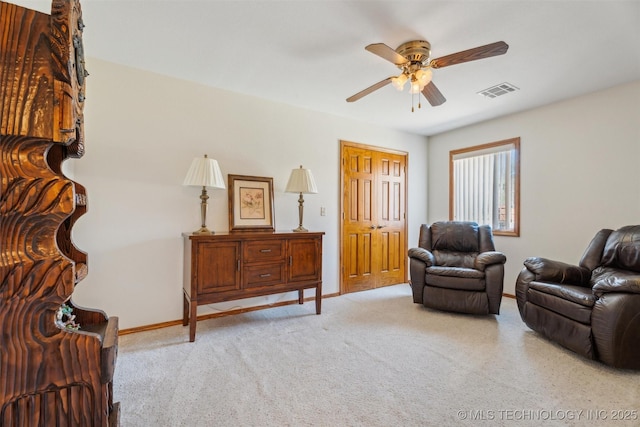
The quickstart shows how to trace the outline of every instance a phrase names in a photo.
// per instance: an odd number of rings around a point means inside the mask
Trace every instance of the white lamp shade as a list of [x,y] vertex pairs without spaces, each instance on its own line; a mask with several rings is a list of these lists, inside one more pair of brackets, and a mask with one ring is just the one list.
[[226,188],[223,176],[216,160],[209,158],[205,155],[204,157],[198,157],[193,160],[182,185],[217,188],[222,189]]
[[317,193],[317,188],[312,174],[310,170],[302,168],[300,165],[300,168],[292,170],[286,187],[285,192],[296,193],[301,193],[308,194]]

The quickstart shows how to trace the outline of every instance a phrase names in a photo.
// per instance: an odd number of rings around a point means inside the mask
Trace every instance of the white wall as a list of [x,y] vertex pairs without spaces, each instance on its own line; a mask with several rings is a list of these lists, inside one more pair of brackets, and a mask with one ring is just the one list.
[[591,239],[599,229],[640,223],[640,80],[632,83],[521,113],[429,137],[428,218],[430,222],[448,218],[448,171],[450,150],[521,136],[521,232],[519,238],[495,236],[496,247],[505,253],[508,259],[505,269],[505,292],[513,295],[516,279],[525,257],[540,256],[576,264]]
[[[181,185],[192,158],[206,154],[218,160],[224,175],[233,174],[274,177],[276,230],[289,230],[298,226],[297,195],[283,192],[291,169],[303,165],[312,170],[319,190],[318,194],[306,196],[304,224],[308,229],[325,231],[323,265],[323,293],[339,293],[339,139],[407,151],[409,155],[408,241],[410,246],[418,240],[418,227],[427,217],[426,184],[427,138],[241,95],[89,58],[85,113],[86,155],[64,167],[88,190],[89,212],[76,223],[73,232],[75,245],[89,254],[89,276],[75,288],[74,299],[80,305],[99,308],[120,319],[120,328],[129,328],[180,319],[182,315],[182,233],[196,230],[200,226],[199,199],[200,189]],[[221,232],[228,231],[228,190],[210,190],[208,228]],[[199,314],[215,311],[296,299],[293,293],[213,305],[199,308]],[[326,207],[326,216],[320,216],[320,207]]]

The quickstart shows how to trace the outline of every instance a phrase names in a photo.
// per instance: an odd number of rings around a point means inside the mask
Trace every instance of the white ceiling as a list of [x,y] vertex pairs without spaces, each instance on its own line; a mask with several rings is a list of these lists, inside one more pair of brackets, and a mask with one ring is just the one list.
[[[257,97],[425,135],[432,134],[640,79],[640,1],[568,1],[548,0],[490,1],[335,1],[325,0],[199,1],[83,0],[82,4],[84,21],[87,26],[84,32],[85,51],[89,56]],[[423,99],[421,109],[411,113],[411,94],[398,91],[389,85],[353,103],[345,102],[347,97],[385,78],[399,73],[394,65],[364,50],[369,43],[381,42],[395,48],[402,43],[413,39],[426,39],[432,44],[432,58],[503,40],[511,47],[505,55],[434,70],[433,80],[448,101],[434,108]],[[476,92],[503,82],[511,83],[521,90],[493,99],[482,97]],[[12,0],[18,4],[49,13],[51,1],[46,0]]]

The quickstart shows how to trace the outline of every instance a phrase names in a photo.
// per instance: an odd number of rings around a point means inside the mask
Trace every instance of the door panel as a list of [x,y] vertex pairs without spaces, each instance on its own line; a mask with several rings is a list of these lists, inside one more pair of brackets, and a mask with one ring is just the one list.
[[405,170],[406,156],[402,155],[386,153],[380,153],[377,180],[381,196],[378,207],[379,211],[376,227],[380,230],[380,239],[384,244],[380,246],[380,252],[379,256],[381,261],[378,286],[383,286],[405,282],[406,249],[405,240]]
[[358,146],[342,143],[342,150],[342,242],[341,249],[342,257],[341,292],[345,293],[374,288],[406,281],[405,206],[405,176],[406,154],[381,152],[364,146]]
[[372,153],[367,150],[349,148],[343,152],[343,162],[344,178],[343,182],[348,183],[343,189],[343,206],[345,207],[343,225],[343,276],[347,285],[347,292],[369,289],[372,272],[372,257],[374,253],[372,233],[372,223],[374,211],[375,191],[372,157]]

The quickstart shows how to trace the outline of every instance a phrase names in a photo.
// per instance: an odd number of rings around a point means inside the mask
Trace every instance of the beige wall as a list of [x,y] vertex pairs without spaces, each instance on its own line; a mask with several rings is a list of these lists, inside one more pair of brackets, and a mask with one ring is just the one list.
[[[640,129],[637,120],[640,109],[640,81],[630,84],[430,137],[426,138],[233,93],[89,58],[90,74],[85,111],[87,151],[83,159],[70,161],[65,167],[89,192],[89,212],[74,226],[75,245],[89,253],[89,276],[77,287],[73,300],[82,305],[99,308],[120,319],[122,329],[180,319],[182,307],[182,233],[199,227],[199,190],[180,185],[192,158],[206,153],[219,161],[223,173],[274,177],[276,228],[285,230],[297,226],[297,195],[283,193],[290,170],[301,164],[313,170],[320,193],[305,197],[305,227],[325,231],[323,269],[325,294],[339,292],[339,139],[402,150],[409,152],[409,246],[415,246],[419,224],[448,218],[448,152],[452,149],[518,136],[522,137],[521,238],[496,237],[497,247],[508,255],[504,290],[511,294],[524,257],[538,255],[575,263],[597,229],[639,222],[640,214],[640,167]],[[208,226],[220,232],[228,229],[227,190],[210,190]],[[200,307],[199,314],[294,299],[293,293]],[[328,215],[320,217],[320,207],[325,207]]]
[[428,216],[430,222],[448,218],[448,160],[449,150],[521,136],[521,234],[519,238],[499,236],[495,238],[497,249],[506,253],[505,292],[513,294],[516,277],[526,256],[541,256],[571,263],[577,263],[588,243],[599,229],[640,223],[640,81],[521,113],[429,137]]
[[[339,139],[402,150],[409,153],[409,243],[417,242],[418,227],[427,217],[426,171],[427,138],[241,95],[89,58],[89,76],[85,111],[86,153],[82,159],[69,161],[64,167],[88,190],[89,210],[73,228],[75,245],[89,254],[89,275],[76,289],[74,300],[81,305],[103,309],[110,315],[119,316],[121,329],[180,319],[182,314],[182,233],[199,228],[199,189],[181,185],[192,158],[206,154],[218,160],[223,173],[274,177],[276,229],[288,230],[298,226],[297,195],[283,193],[290,171],[301,164],[312,169],[320,193],[306,196],[304,224],[308,229],[325,231],[323,266],[324,294],[339,292]],[[220,232],[228,230],[227,190],[210,190],[208,227]],[[295,299],[294,293],[200,307],[199,313]],[[320,207],[326,207],[326,216],[320,216]]]

